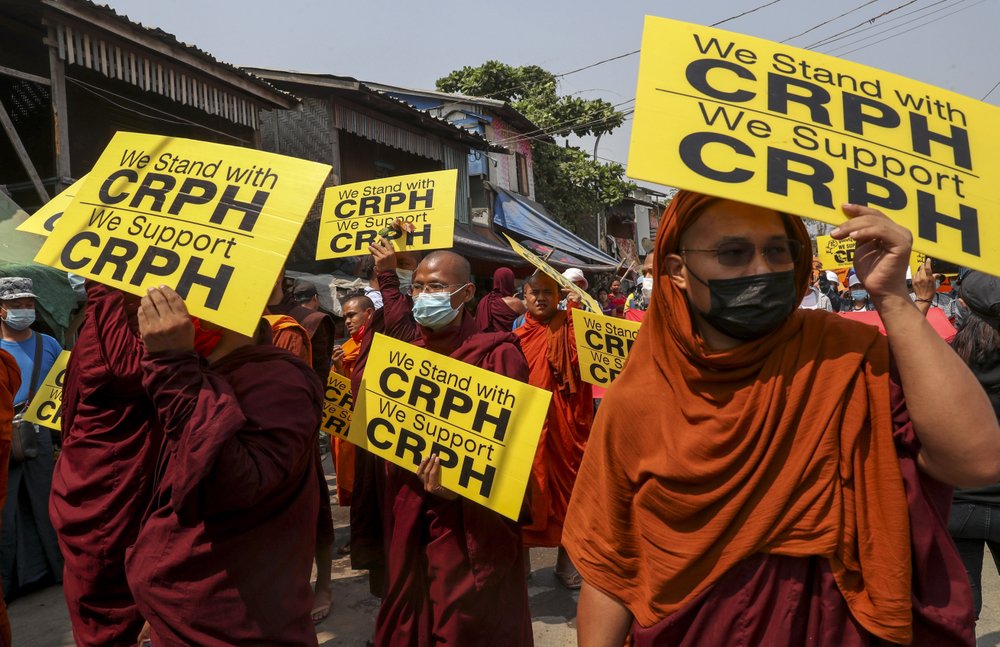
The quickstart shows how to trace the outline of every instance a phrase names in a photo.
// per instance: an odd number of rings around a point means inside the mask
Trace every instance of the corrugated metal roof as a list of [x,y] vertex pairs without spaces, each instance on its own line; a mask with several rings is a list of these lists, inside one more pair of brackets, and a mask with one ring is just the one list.
[[443,118],[432,115],[352,77],[321,73],[309,73],[290,70],[278,70],[263,68],[250,67],[245,69],[250,73],[278,83],[282,82],[324,88],[333,92],[352,93],[392,106],[406,114],[410,120],[424,126],[431,125],[442,134],[447,134],[473,148],[501,153],[509,153],[506,148],[490,144],[485,138],[477,133],[455,125]]
[[[446,101],[466,103],[487,107],[493,109],[512,125],[520,129],[523,133],[543,133],[544,129],[540,128],[509,103],[505,101],[456,93],[447,93],[434,90],[424,90],[370,82],[366,82],[371,88],[386,93],[398,93],[437,98]],[[539,135],[539,139],[554,141],[553,137],[546,135]]]
[[278,88],[243,68],[220,60],[206,51],[192,44],[183,42],[173,35],[157,27],[149,27],[132,20],[128,16],[118,13],[114,8],[88,0],[42,0],[43,4],[52,9],[100,27],[100,18],[108,20],[127,31],[133,31],[135,36],[145,36],[156,40],[169,47],[178,48],[216,68],[221,72],[232,74],[259,87],[267,96],[258,96],[282,107],[287,107],[298,102],[298,98],[291,93]]

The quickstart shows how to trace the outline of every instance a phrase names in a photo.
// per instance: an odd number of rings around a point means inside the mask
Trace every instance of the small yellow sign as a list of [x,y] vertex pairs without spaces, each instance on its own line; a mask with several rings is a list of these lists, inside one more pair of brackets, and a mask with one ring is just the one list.
[[[822,270],[833,270],[853,267],[854,254],[857,242],[850,238],[836,240],[829,236],[816,236],[817,248],[817,255],[822,264]],[[917,268],[927,256],[918,252],[911,252],[910,263],[911,272],[915,272]]]
[[271,289],[331,166],[245,148],[155,135],[120,132],[115,135],[36,256],[37,262],[80,275],[134,294],[144,295],[149,287],[168,285],[183,297],[190,314],[244,334],[253,334]]
[[640,323],[589,312],[575,308],[572,312],[574,333],[579,361],[581,378],[586,382],[606,388],[617,378],[624,366],[640,327]]
[[377,333],[370,352],[347,440],[411,472],[416,472],[422,459],[437,453],[441,461],[443,486],[512,519],[519,516],[543,423],[552,393],[463,362]]
[[602,312],[601,306],[592,296],[568,279],[542,259],[532,252],[521,245],[506,234],[503,234],[515,252],[538,269],[555,280],[562,287],[580,296],[581,304],[592,312]]
[[62,409],[62,394],[67,366],[71,352],[64,350],[59,355],[29,404],[22,417],[25,420],[48,428],[61,429]]
[[[453,247],[458,171],[453,169],[441,171],[379,179],[328,188],[325,192],[322,219],[320,225],[316,256],[318,260],[341,258],[368,254],[370,245],[383,235],[397,251],[445,249]],[[413,225],[414,232],[400,231],[389,227],[398,220]]]
[[23,231],[47,237],[53,231],[63,212],[70,204],[85,182],[87,177],[85,175],[79,179],[40,208],[16,228],[19,231]]
[[353,410],[353,399],[351,395],[351,381],[331,368],[325,390],[323,413],[323,420],[321,430],[334,437],[350,440],[349,435]]
[[864,204],[880,210],[913,233],[915,248],[933,257],[1000,275],[1000,108],[943,89],[827,55],[761,39],[694,24],[647,16],[644,27],[635,114],[628,164],[629,177],[687,189],[835,224],[845,222],[842,203]]

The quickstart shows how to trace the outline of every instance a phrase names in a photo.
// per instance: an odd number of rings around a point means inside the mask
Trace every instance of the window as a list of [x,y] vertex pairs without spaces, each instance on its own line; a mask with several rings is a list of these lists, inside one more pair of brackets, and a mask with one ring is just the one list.
[[517,192],[526,196],[530,194],[530,187],[528,165],[526,157],[520,153],[515,153],[516,168],[517,174]]

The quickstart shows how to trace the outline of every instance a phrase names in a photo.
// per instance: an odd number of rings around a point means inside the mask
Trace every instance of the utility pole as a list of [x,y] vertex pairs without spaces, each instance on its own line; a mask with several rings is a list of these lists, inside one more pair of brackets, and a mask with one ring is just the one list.
[[[598,250],[601,250],[601,224],[600,220],[601,214],[601,210],[599,202],[595,207],[595,244]],[[603,133],[599,133],[596,137],[594,146],[593,157],[595,164],[598,164],[597,156],[600,139]],[[599,184],[595,184],[595,194],[599,196]]]

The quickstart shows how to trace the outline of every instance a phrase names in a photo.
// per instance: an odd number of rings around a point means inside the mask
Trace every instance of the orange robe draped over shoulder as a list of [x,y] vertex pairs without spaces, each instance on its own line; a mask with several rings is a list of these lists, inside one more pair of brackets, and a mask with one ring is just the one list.
[[563,525],[569,501],[590,433],[593,416],[592,385],[581,381],[570,313],[572,309],[567,311],[560,311],[546,325],[527,313],[524,325],[515,330],[530,368],[529,384],[552,392],[552,398],[533,463],[530,485],[532,523],[523,529],[525,547],[560,546]]

